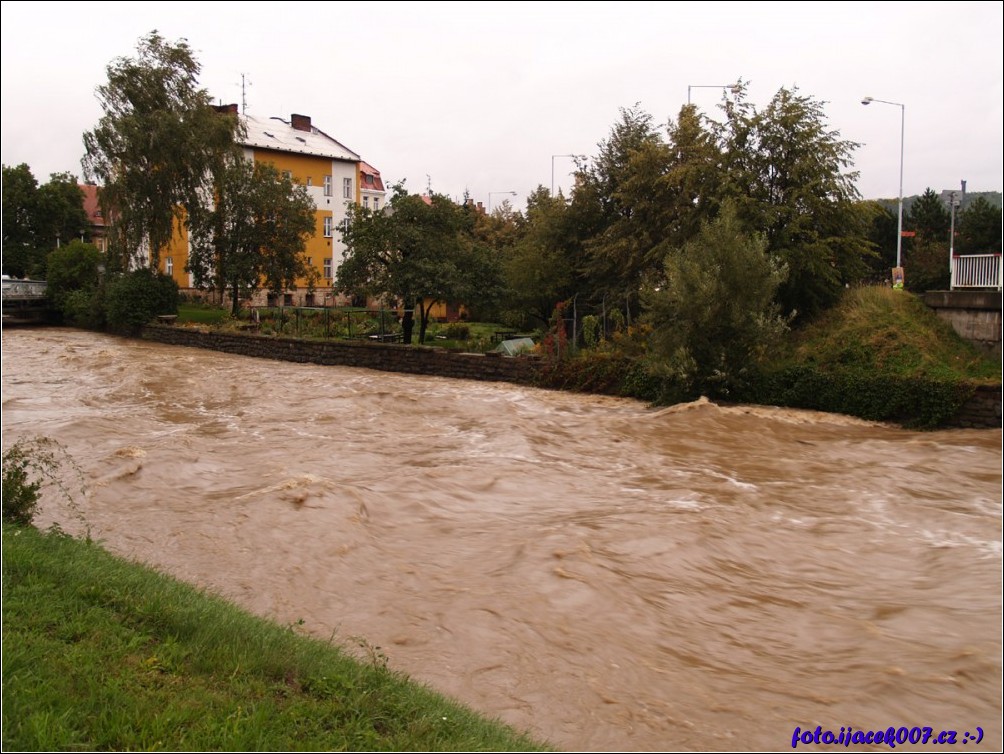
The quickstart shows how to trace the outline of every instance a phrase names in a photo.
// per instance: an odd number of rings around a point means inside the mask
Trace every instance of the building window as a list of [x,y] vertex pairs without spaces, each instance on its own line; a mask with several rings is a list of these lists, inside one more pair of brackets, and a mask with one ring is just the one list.
[[365,181],[367,185],[371,186],[374,182],[374,178],[372,174],[367,174],[365,177]]
[[347,177],[343,179],[343,198],[348,199],[352,199],[352,178]]
[[379,200],[376,196],[373,199],[373,210],[376,211],[379,209]]
[[332,259],[328,258],[323,260],[323,272],[324,278],[330,281],[332,278]]
[[367,196],[363,198],[363,203],[365,208],[369,210],[369,197]]
[[332,196],[332,176],[328,175],[324,176],[323,190],[324,196]]
[[312,177],[307,177],[306,181],[306,185],[307,187],[311,187],[313,185],[312,182]]
[[285,170],[284,172],[283,170],[283,175],[287,180],[292,181],[293,177],[291,171],[287,170]]
[[332,238],[332,217],[328,216],[323,218],[323,229],[324,237],[328,238]]
[[165,271],[167,276],[173,276],[173,258],[169,256],[165,258]]
[[305,306],[311,307],[315,305],[315,293],[308,292],[305,296]]
[[285,293],[283,296],[283,306],[293,306],[293,294],[289,293]]

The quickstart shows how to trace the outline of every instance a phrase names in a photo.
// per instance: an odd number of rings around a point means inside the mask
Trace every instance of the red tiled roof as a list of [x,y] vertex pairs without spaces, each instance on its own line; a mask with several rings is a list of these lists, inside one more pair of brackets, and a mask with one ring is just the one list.
[[375,168],[364,161],[360,161],[360,173],[363,175],[373,175],[373,183],[369,184],[363,183],[363,188],[368,188],[379,191],[383,191],[384,187],[381,176],[380,171]]
[[92,226],[104,226],[105,222],[103,217],[98,198],[98,193],[99,187],[92,184],[77,184],[83,193],[83,207]]

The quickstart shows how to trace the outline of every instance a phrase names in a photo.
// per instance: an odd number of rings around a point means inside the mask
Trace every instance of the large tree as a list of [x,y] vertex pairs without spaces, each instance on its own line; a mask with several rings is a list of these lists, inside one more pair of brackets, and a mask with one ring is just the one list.
[[233,298],[232,311],[236,316],[241,298],[251,295],[261,287],[276,295],[295,286],[297,279],[306,277],[312,287],[316,273],[305,254],[306,242],[315,231],[315,206],[305,187],[294,183],[269,163],[255,163],[235,154],[226,160],[214,176],[213,194],[216,200],[211,204],[194,206],[189,217],[191,246],[188,266],[196,286],[230,292]]
[[660,178],[666,173],[671,157],[668,145],[653,125],[652,117],[637,105],[622,109],[620,119],[614,124],[608,137],[598,145],[599,150],[588,167],[580,169],[573,199],[577,212],[591,216],[593,228],[585,245],[584,273],[589,288],[600,294],[611,294],[616,297],[636,295],[646,271],[659,267],[660,257],[658,249],[665,238],[666,214],[670,209],[659,187]]
[[39,186],[28,165],[22,164],[16,167],[3,166],[2,206],[3,210],[3,267],[5,274],[17,277],[44,277],[46,270],[46,256],[50,250],[74,240],[87,236],[89,228],[82,202],[83,195],[75,177],[67,173],[52,174],[48,183]]
[[719,128],[725,163],[725,194],[735,201],[740,219],[750,228],[765,235],[768,251],[786,265],[790,274],[777,293],[785,311],[809,315],[833,304],[846,284],[858,282],[868,274],[868,262],[875,252],[869,237],[870,217],[855,206],[859,196],[854,184],[857,174],[849,169],[857,144],[840,138],[840,133],[827,127],[822,102],[782,87],[761,112],[746,100],[743,87],[725,106],[725,121]]
[[215,172],[224,156],[235,148],[235,137],[240,127],[237,116],[217,113],[207,92],[198,86],[199,65],[186,41],[170,43],[153,31],[139,42],[137,58],[117,58],[107,68],[108,81],[96,90],[105,113],[94,130],[84,134],[85,157],[83,163],[86,175],[103,184],[99,196],[105,217],[111,219],[110,245],[123,267],[131,261],[143,261],[144,251],[148,251],[151,265],[156,266],[160,252],[201,199],[200,194],[210,173]]
[[531,326],[546,326],[556,304],[574,295],[575,273],[572,260],[567,252],[569,236],[569,208],[562,196],[553,197],[547,188],[539,186],[528,196],[526,218],[519,226],[518,235],[501,249],[502,267],[507,289],[502,306],[501,318],[508,324],[522,329]]
[[923,194],[912,202],[905,223],[906,227],[915,232],[920,237],[930,242],[943,243],[947,249],[950,232],[951,220],[950,212],[945,203],[933,189],[927,188]]
[[726,202],[717,218],[704,224],[698,234],[681,248],[668,253],[665,258],[665,281],[658,287],[645,290],[646,319],[652,326],[650,358],[657,370],[669,374],[688,391],[710,391],[722,395],[743,384],[746,372],[787,327],[787,318],[781,315],[775,296],[787,273],[786,267],[778,257],[769,255],[765,237],[744,227],[731,202]]
[[984,197],[978,196],[956,219],[957,231],[956,252],[963,254],[1002,254],[1002,213],[1000,207],[993,207]]
[[38,209],[40,216],[38,223],[43,246],[59,245],[76,239],[83,240],[88,236],[90,231],[88,218],[83,206],[84,195],[75,175],[66,172],[51,174],[48,182],[40,186],[38,194]]
[[427,197],[408,194],[401,183],[393,188],[390,206],[383,212],[372,212],[363,206],[351,205],[343,238],[347,247],[346,255],[337,272],[338,287],[344,292],[384,297],[401,302],[405,310],[402,323],[404,343],[412,343],[415,311],[419,312],[420,342],[424,342],[431,304],[439,302],[476,300],[484,306],[501,291],[501,276],[496,255],[473,237],[474,209],[466,205],[458,205],[448,197],[434,193]]

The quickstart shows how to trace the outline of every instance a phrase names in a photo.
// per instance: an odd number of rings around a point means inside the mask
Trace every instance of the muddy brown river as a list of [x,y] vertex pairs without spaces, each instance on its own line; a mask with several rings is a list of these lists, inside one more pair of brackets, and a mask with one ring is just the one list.
[[[3,446],[25,435],[46,435],[62,443],[86,476],[87,494],[80,507],[92,535],[115,553],[153,565],[285,625],[297,622],[319,638],[380,648],[392,668],[567,750],[790,750],[794,731],[868,731],[897,728],[956,732],[957,750],[1002,749],[1002,436],[1000,430],[910,431],[833,415],[758,407],[721,407],[701,402],[657,411],[639,402],[492,384],[260,360],[69,330],[5,328],[2,343]],[[57,498],[48,496],[39,522],[82,533],[82,524]]]

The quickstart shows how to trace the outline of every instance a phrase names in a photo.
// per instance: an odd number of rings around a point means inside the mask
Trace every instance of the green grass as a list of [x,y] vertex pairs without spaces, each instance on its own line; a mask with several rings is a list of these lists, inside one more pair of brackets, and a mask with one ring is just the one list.
[[371,662],[359,662],[332,645],[248,615],[232,605],[141,566],[113,557],[95,544],[4,523],[3,528],[3,750],[502,750],[546,750],[545,746],[484,718],[387,669],[378,648],[372,648]]
[[[425,345],[460,351],[481,352],[494,349],[498,344],[495,338],[495,332],[513,332],[512,328],[498,323],[484,322],[461,322],[469,331],[469,337],[465,340],[452,339],[438,337],[447,333],[450,327],[449,323],[430,323]],[[521,330],[520,335],[525,334]]]
[[963,339],[916,296],[904,291],[881,287],[865,287],[847,291],[839,304],[814,322],[793,333],[780,358],[781,363],[810,363],[823,370],[852,369],[903,377],[999,383],[1001,379],[1001,362],[986,355]]
[[214,306],[198,303],[181,303],[178,308],[178,323],[192,323],[216,325],[221,323],[229,317],[229,310]]

